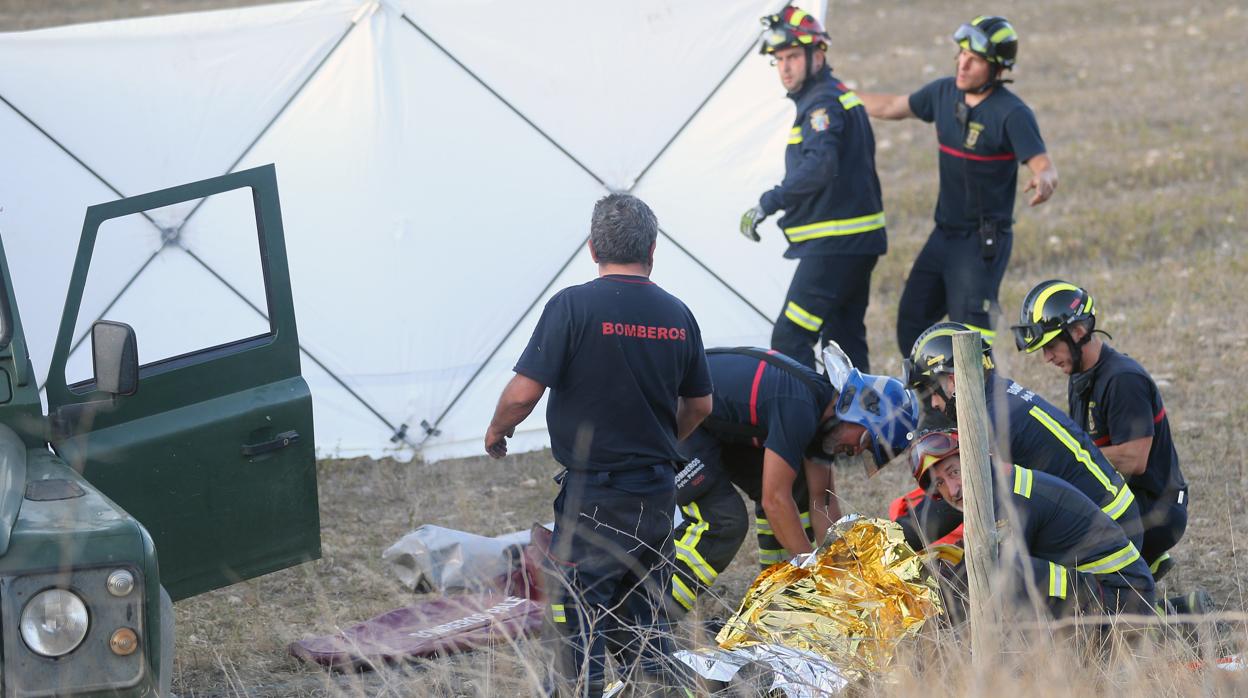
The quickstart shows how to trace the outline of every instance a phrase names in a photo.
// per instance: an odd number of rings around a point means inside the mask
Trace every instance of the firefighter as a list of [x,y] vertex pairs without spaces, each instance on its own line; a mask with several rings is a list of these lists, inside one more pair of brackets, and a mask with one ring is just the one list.
[[652,212],[639,198],[613,193],[595,204],[587,250],[599,267],[598,279],[562,290],[548,302],[500,400],[485,437],[486,451],[495,458],[506,456],[506,440],[550,387],[547,419],[553,458],[565,468],[555,478],[561,488],[554,502],[555,526],[550,548],[549,621],[558,641],[552,689],[560,694],[602,695],[606,653],[637,658],[641,673],[675,683],[680,669],[671,663],[671,629],[665,601],[670,584],[676,463],[684,462],[676,447],[711,410],[710,379],[697,321],[685,305],[649,280],[658,227]]
[[684,519],[676,529],[676,569],[671,590],[675,609],[691,610],[698,593],[709,587],[734,558],[748,530],[747,512],[734,483],[754,502],[760,563],[764,568],[810,550],[840,513],[830,463],[834,456],[869,452],[875,464],[885,464],[904,449],[917,417],[917,400],[894,378],[867,375],[850,368],[839,389],[814,371],[773,350],[739,348],[707,350],[714,387],[712,413],[680,447],[690,461],[678,476],[678,499]]
[[[1008,433],[995,435],[993,442],[1008,447],[1008,456],[1012,462],[1032,470],[1048,473],[1071,484],[1120,524],[1127,536],[1138,548],[1142,546],[1142,530],[1134,494],[1087,434],[1042,397],[1015,382],[996,373],[990,348],[985,346],[982,357],[988,412],[994,433],[998,428],[998,414],[1008,419]],[[956,422],[955,400],[957,383],[953,360],[953,334],[971,329],[958,323],[944,322],[932,326],[917,339],[910,357],[903,362],[906,385],[915,389],[949,420]],[[929,516],[928,521],[946,523],[944,527],[924,531],[928,540],[945,536],[950,518]]]
[[1047,152],[1032,110],[1005,86],[1005,73],[1015,67],[1019,38],[1011,23],[999,16],[981,16],[958,28],[952,37],[959,48],[955,76],[937,79],[910,95],[860,94],[871,117],[894,120],[913,117],[935,124],[939,149],[939,193],[935,211],[935,227],[909,273],[898,309],[897,336],[899,350],[904,358],[920,332],[945,316],[984,332],[989,341],[994,337],[991,316],[997,309],[998,291],[1012,250],[1012,225],[1019,163],[1026,164],[1032,174],[1025,191],[1035,191],[1028,203],[1034,207],[1050,198],[1058,184],[1057,170]]
[[749,240],[760,241],[759,225],[766,217],[784,209],[779,225],[789,244],[784,257],[799,260],[771,339],[771,347],[812,368],[819,345],[831,340],[837,342],[860,371],[869,371],[865,318],[872,270],[887,247],[884,212],[874,156],[874,138],[867,114],[856,94],[834,76],[827,62],[828,34],[812,15],[791,5],[778,14],[762,18],[766,29],[760,52],[771,57],[787,95],[796,104],[796,115],[789,132],[785,155],[784,181],[762,194],[757,204],[743,214],[739,229]]
[[1069,376],[1068,393],[1069,416],[1086,431],[1105,456],[1125,478],[1138,503],[1144,531],[1141,551],[1157,579],[1163,577],[1173,564],[1168,552],[1182,538],[1187,523],[1188,489],[1178,459],[1160,391],[1148,372],[1137,361],[1117,351],[1097,334],[1094,300],[1086,290],[1064,281],[1052,280],[1037,285],[1024,298],[1019,324],[1012,327],[1017,348],[1029,354],[1040,350],[1047,361]]
[[[1052,475],[1014,465],[1007,476],[995,464],[991,469],[993,476],[994,510],[999,521],[1010,516],[1009,530],[1018,533],[1023,547],[1013,565],[1022,576],[1030,573],[1050,612],[1057,617],[1070,612],[1076,589],[1091,589],[1104,610],[1114,613],[1144,613],[1152,610],[1155,590],[1153,579],[1138,549],[1107,514],[1069,483]],[[911,471],[921,489],[962,511],[964,503],[957,430],[928,431],[915,438],[908,454]],[[1015,595],[1026,598],[1025,580],[1020,577]],[[1007,496],[1013,507],[1003,505]]]

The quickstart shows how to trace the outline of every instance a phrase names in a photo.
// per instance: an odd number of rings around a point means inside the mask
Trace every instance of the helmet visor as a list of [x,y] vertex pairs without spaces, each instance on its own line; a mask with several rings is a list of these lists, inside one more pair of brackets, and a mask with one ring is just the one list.
[[991,60],[994,56],[991,43],[987,35],[978,28],[970,24],[962,24],[954,33],[953,38],[958,45],[984,57]]
[[1060,327],[1053,327],[1049,324],[1040,322],[1015,325],[1011,327],[1016,347],[1020,351],[1032,353],[1040,349],[1053,339],[1060,331]]
[[911,447],[909,457],[912,474],[921,487],[927,488],[929,479],[928,472],[935,464],[959,451],[959,445],[956,437],[949,432],[930,432],[918,438]]

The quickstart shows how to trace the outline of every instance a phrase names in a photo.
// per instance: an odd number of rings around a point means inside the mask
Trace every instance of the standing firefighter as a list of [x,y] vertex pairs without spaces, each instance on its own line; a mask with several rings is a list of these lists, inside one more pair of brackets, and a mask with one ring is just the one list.
[[611,194],[595,204],[588,250],[599,267],[599,279],[561,290],[547,304],[502,396],[485,438],[486,452],[498,459],[506,454],[506,439],[535,406],[548,386],[552,389],[546,416],[554,459],[566,468],[555,478],[561,489],[554,503],[555,525],[550,551],[553,570],[548,585],[552,626],[557,632],[555,689],[561,694],[596,696],[602,694],[606,653],[637,662],[642,673],[670,684],[671,629],[665,602],[671,578],[675,464],[682,461],[676,442],[689,434],[711,409],[711,384],[698,325],[684,304],[649,281],[658,227],[654,215],[642,201],[626,194]]
[[789,245],[784,257],[800,260],[771,339],[771,347],[813,368],[817,344],[836,341],[859,370],[869,371],[865,319],[872,271],[887,246],[882,198],[874,158],[875,143],[869,120],[859,98],[833,75],[826,61],[829,36],[813,16],[791,5],[762,20],[767,27],[760,52],[771,56],[787,94],[796,103],[796,116],[789,133],[785,155],[785,176],[781,183],[761,195],[759,203],[744,213],[740,225],[742,235],[759,242],[758,226],[764,219],[782,209],[786,212],[779,222]]
[[[985,346],[982,361],[987,406],[995,444],[1008,444],[1010,461],[1026,468],[1047,473],[1068,482],[1100,507],[1110,518],[1118,523],[1137,548],[1142,547],[1142,531],[1135,497],[1122,476],[1116,471],[1087,434],[1044,398],[996,372],[991,349]],[[958,383],[953,360],[953,334],[971,329],[958,323],[938,323],[922,334],[916,342],[911,355],[904,363],[907,385],[930,397],[932,406],[943,411],[948,419],[956,421],[956,391]],[[924,532],[929,540],[946,535],[949,531],[928,529]],[[999,434],[999,417],[1008,420],[1008,433]],[[934,521],[949,521],[939,515]]]
[[[851,368],[843,372],[828,371],[837,384],[778,352],[746,347],[707,350],[714,388],[712,414],[679,447],[691,459],[678,476],[678,501],[685,519],[675,531],[677,564],[671,593],[678,609],[692,609],[697,594],[709,587],[734,558],[748,530],[747,513],[734,484],[754,500],[760,563],[765,567],[813,549],[813,544],[840,515],[830,463],[834,455],[870,452],[875,463],[882,466],[903,450],[917,419],[917,402],[896,378],[867,375]],[[830,364],[831,344],[825,352],[825,364]]]
[[1139,504],[1144,531],[1142,553],[1159,580],[1172,565],[1168,551],[1181,539],[1187,524],[1188,492],[1171,435],[1168,417],[1156,383],[1138,362],[1113,348],[1096,334],[1096,308],[1089,292],[1065,281],[1052,280],[1036,285],[1024,299],[1019,324],[1012,327],[1017,348],[1028,353],[1042,351],[1044,358],[1069,376],[1068,397],[1070,416],[1087,432],[1116,469],[1124,475]]
[[[1009,528],[1017,532],[1024,548],[1021,560],[1015,560],[1018,575],[1032,575],[1034,585],[1053,615],[1064,615],[1077,605],[1084,606],[1089,599],[1076,599],[1076,591],[1085,590],[1109,612],[1150,613],[1154,599],[1154,582],[1135,545],[1127,539],[1120,527],[1094,503],[1068,483],[1054,476],[1015,465],[1006,476],[997,465],[992,465],[995,519],[1009,519]],[[908,452],[911,471],[921,489],[962,511],[964,495],[957,430],[943,430],[920,434]],[[1020,598],[1026,595],[1022,577],[1014,590]],[[1012,506],[1004,506],[1007,497]]]
[[982,16],[960,27],[952,37],[959,48],[956,76],[935,80],[911,95],[861,94],[861,98],[872,117],[895,120],[912,117],[935,123],[939,148],[939,194],[935,212],[935,228],[911,269],[898,309],[897,336],[899,351],[905,356],[921,331],[945,316],[981,331],[989,342],[994,338],[991,316],[997,305],[998,291],[1010,257],[1018,163],[1025,163],[1033,174],[1025,190],[1035,192],[1029,202],[1033,207],[1049,199],[1058,183],[1057,171],[1047,154],[1034,114],[1024,102],[1005,87],[1004,73],[1014,67],[1018,49],[1018,36],[1011,24],[1000,16]]

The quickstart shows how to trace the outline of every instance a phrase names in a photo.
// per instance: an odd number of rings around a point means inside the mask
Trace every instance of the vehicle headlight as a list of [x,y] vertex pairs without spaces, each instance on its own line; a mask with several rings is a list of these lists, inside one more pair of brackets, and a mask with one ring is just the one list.
[[49,589],[34,596],[21,612],[20,633],[26,645],[33,651],[43,656],[58,657],[73,651],[86,636],[89,625],[88,613],[84,602],[74,593],[64,589]]

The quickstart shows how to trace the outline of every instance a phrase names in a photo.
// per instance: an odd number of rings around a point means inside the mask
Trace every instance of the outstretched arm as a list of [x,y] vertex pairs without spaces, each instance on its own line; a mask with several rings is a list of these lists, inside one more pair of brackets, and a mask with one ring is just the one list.
[[867,110],[869,116],[879,119],[892,120],[897,120],[916,117],[911,110],[909,102],[909,95],[903,95],[876,93],[868,93],[856,92]]
[[1048,200],[1058,186],[1058,174],[1055,166],[1045,152],[1028,159],[1025,164],[1031,171],[1033,175],[1024,191],[1036,191],[1029,202],[1032,207]]
[[506,438],[514,435],[514,428],[530,414],[544,393],[546,386],[526,376],[517,373],[503,390],[496,408],[495,413],[485,436],[485,450],[492,458],[503,458],[507,452]]

